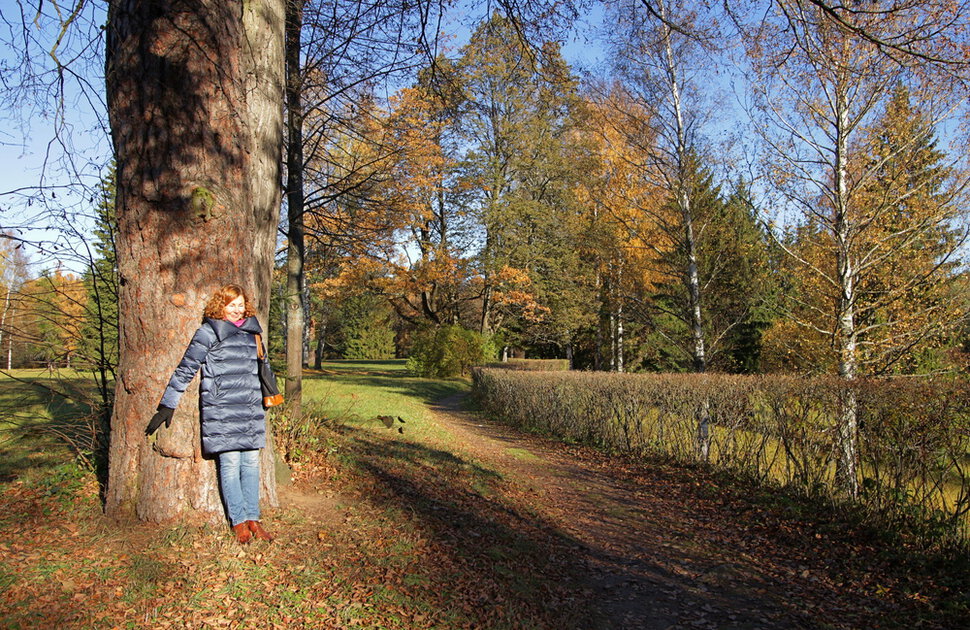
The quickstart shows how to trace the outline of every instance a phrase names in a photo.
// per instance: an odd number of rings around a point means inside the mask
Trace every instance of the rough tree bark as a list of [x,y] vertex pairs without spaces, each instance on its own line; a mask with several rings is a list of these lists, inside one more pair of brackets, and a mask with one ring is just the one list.
[[[284,58],[284,13],[287,0],[250,0],[244,3],[243,21],[245,36],[244,59],[246,63],[246,95],[253,148],[249,182],[257,228],[253,235],[253,251],[256,270],[254,281],[254,298],[258,304],[259,319],[268,330],[271,324],[268,319],[272,281],[281,203],[282,151],[284,135],[284,120],[282,102],[285,81]],[[273,507],[278,504],[276,489],[276,458],[273,443],[272,422],[267,422],[267,448],[261,453],[262,493],[264,501]]]
[[[217,287],[232,281],[249,288],[258,302],[262,322],[266,324],[272,256],[279,195],[280,121],[273,122],[282,86],[282,1],[256,0],[244,3],[218,1],[114,0],[109,7],[106,68],[108,109],[118,167],[117,184],[120,357],[111,439],[106,511],[110,516],[155,521],[190,518],[218,523],[223,517],[213,461],[201,455],[197,387],[189,387],[169,428],[148,441],[143,432],[169,377],[200,321],[205,298]],[[275,503],[272,466],[264,466],[264,488]]]

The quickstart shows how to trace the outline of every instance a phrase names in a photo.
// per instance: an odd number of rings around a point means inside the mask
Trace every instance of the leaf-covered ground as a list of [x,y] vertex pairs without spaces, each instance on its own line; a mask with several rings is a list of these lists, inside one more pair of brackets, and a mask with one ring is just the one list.
[[[281,507],[267,511],[265,521],[278,540],[239,547],[224,528],[114,523],[101,516],[95,478],[67,462],[42,474],[0,479],[0,622],[2,628],[687,628],[954,628],[970,626],[967,558],[936,556],[887,542],[794,499],[744,486],[704,471],[655,462],[635,463],[513,431],[461,408],[454,396],[430,408],[382,398],[388,411],[406,420],[388,427],[363,417],[336,426],[318,451],[294,467],[293,482],[280,490]],[[367,385],[404,395],[416,387],[393,374],[369,374]],[[333,389],[332,397],[362,395]]]

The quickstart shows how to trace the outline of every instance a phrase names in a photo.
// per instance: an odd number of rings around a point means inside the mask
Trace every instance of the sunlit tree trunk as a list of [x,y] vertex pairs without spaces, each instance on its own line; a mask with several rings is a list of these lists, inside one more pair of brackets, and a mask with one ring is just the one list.
[[[265,0],[244,3],[198,2],[188,10],[180,3],[116,0],[109,5],[106,57],[108,111],[118,168],[117,181],[120,359],[111,434],[106,511],[112,517],[160,521],[184,518],[219,522],[223,516],[213,461],[201,454],[197,387],[190,385],[169,429],[163,428],[150,440],[143,433],[172,372],[200,321],[206,297],[221,285],[233,281],[251,289],[266,323],[272,256],[277,213],[271,198],[279,199],[279,178],[272,179],[274,155],[278,163],[281,147],[271,122],[280,100],[262,81],[282,81],[268,56],[282,48],[281,5]],[[273,481],[264,476],[264,489],[275,502]],[[264,466],[264,474],[272,475],[272,466]]]
[[[856,272],[852,254],[852,228],[848,206],[849,193],[848,170],[849,148],[847,128],[848,108],[846,93],[848,86],[846,81],[836,86],[835,111],[835,131],[836,135],[834,169],[835,179],[834,186],[835,198],[833,224],[836,246],[836,261],[838,289],[839,293],[836,338],[839,351],[839,376],[847,381],[856,379],[857,363],[856,351],[857,337],[854,313]],[[838,458],[836,464],[836,486],[851,497],[858,494],[857,456],[857,412],[854,392],[847,387],[845,395],[840,402],[838,433]]]
[[[253,254],[256,267],[254,291],[258,305],[259,319],[267,327],[266,336],[280,332],[270,330],[269,312],[271,289],[281,203],[281,165],[284,133],[283,108],[279,106],[284,93],[284,13],[287,0],[257,0],[244,3],[243,20],[246,38],[244,50],[246,65],[246,94],[253,144],[250,185],[257,230],[253,235]],[[267,446],[261,454],[261,494],[264,501],[273,506],[278,504],[276,489],[276,457],[273,442],[273,422],[267,421]]]
[[617,303],[616,318],[616,372],[621,373],[625,372],[624,351],[624,335],[623,312],[623,307],[622,303]]
[[[702,290],[698,269],[698,246],[694,226],[694,210],[692,206],[691,183],[687,177],[691,148],[688,142],[684,108],[681,95],[681,81],[676,57],[673,48],[671,27],[665,23],[661,28],[663,39],[664,68],[671,108],[674,118],[674,159],[676,163],[676,199],[682,222],[683,236],[682,246],[686,255],[687,266],[684,273],[689,303],[693,371],[700,374],[706,371],[707,363],[702,305]],[[697,447],[700,458],[705,461],[709,458],[710,440],[710,427],[709,401],[704,400],[697,421]],[[668,18],[665,3],[659,2],[661,17]]]

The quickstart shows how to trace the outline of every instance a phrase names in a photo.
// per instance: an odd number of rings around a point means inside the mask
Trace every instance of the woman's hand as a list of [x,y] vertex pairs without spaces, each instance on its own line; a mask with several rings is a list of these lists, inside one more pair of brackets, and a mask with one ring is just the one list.
[[167,429],[170,427],[171,421],[175,410],[167,407],[159,406],[157,411],[151,419],[146,429],[146,435],[151,435],[164,423]]

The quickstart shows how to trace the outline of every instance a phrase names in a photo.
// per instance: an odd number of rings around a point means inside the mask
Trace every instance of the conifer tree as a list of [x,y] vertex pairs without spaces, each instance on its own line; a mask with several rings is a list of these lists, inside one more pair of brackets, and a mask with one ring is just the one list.
[[[483,229],[483,244],[478,258],[483,284],[480,330],[484,333],[499,331],[509,314],[509,330],[523,342],[545,344],[567,351],[578,329],[592,322],[595,314],[589,302],[581,298],[592,274],[574,246],[581,240],[582,223],[574,185],[584,167],[581,137],[577,131],[578,97],[575,81],[557,46],[549,43],[536,49],[525,46],[512,20],[497,13],[477,28],[463,54],[461,65],[466,97],[461,123],[464,136],[472,147],[466,158],[468,176],[477,193],[478,218]],[[502,279],[512,275],[527,279],[529,298],[522,292],[500,290]]]
[[[92,254],[88,268],[83,277],[87,298],[84,320],[81,327],[82,337],[80,351],[84,362],[96,373],[99,386],[114,380],[118,357],[118,278],[115,242],[117,231],[117,220],[115,212],[115,177],[113,167],[111,173],[100,183],[93,231]],[[106,386],[104,402],[108,401],[109,391]]]
[[959,247],[966,238],[959,225],[960,213],[953,169],[944,163],[944,153],[938,149],[933,128],[923,113],[913,106],[908,89],[901,83],[895,87],[883,114],[868,133],[865,169],[871,174],[862,195],[871,227],[859,245],[860,259],[872,263],[863,267],[858,288],[858,315],[860,331],[860,362],[869,374],[892,372],[912,373],[943,368],[939,350],[949,343],[952,335],[965,316],[956,285]]

